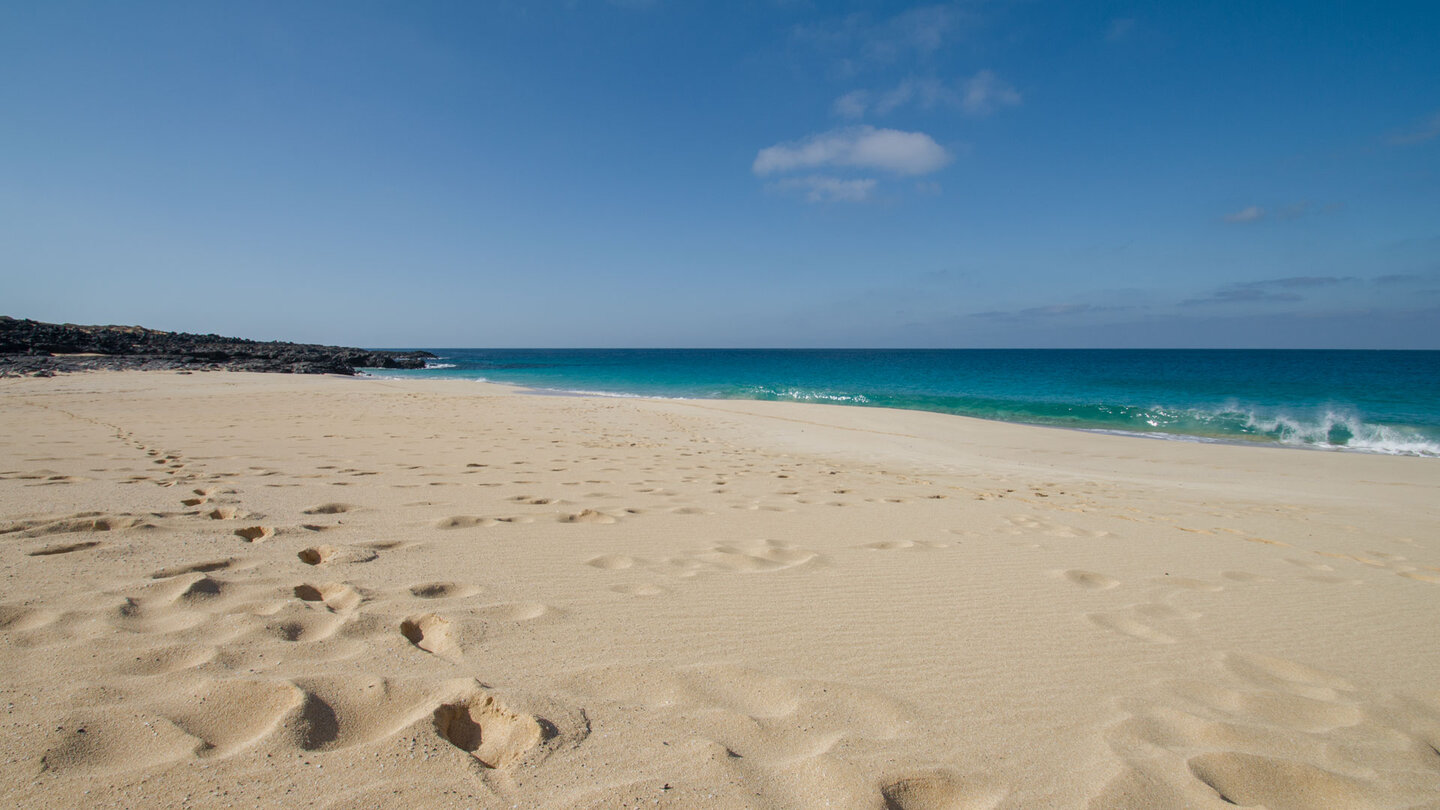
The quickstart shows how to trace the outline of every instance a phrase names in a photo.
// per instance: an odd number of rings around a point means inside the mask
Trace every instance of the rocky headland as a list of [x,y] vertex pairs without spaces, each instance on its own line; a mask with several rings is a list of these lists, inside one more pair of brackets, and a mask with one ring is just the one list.
[[258,341],[214,335],[168,332],[133,326],[57,324],[0,316],[0,376],[48,376],[59,373],[95,370],[222,370],[282,373],[355,375],[357,368],[384,368],[419,369],[434,355],[423,351],[401,352],[272,341]]

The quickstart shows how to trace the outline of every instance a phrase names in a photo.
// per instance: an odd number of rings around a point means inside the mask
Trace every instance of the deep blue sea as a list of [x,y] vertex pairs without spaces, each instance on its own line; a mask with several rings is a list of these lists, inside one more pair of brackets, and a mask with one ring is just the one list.
[[371,370],[378,376],[483,380],[549,391],[678,398],[781,400],[933,411],[1001,421],[1188,440],[1263,443],[1322,449],[1440,457],[1440,351],[1154,350],[550,350],[429,349],[440,358],[424,371]]

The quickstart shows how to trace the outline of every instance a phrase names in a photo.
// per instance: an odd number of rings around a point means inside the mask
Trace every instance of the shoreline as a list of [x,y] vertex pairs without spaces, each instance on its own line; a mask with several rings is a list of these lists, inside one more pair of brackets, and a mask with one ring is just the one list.
[[1440,738],[1440,650],[1430,643],[1440,587],[1440,470],[1429,459],[1357,453],[1257,453],[1242,445],[1158,441],[903,410],[757,401],[531,396],[505,384],[286,375],[132,373],[0,380],[0,685],[6,731],[0,793],[11,805],[284,804],[324,807],[924,807],[1413,806],[1440,792],[1431,746]]
[[532,396],[583,397],[688,402],[772,402],[776,404],[803,404],[888,411],[928,413],[992,423],[1160,441],[1350,454],[1440,459],[1440,454],[1409,451],[1397,452],[1337,445],[1284,442],[1266,438],[1246,438],[1177,433],[1132,431],[1120,429],[1079,427],[997,419],[945,411],[840,402],[808,402],[739,398],[664,396],[630,393],[540,387],[481,378],[473,379],[456,379],[384,376],[372,373],[378,369],[362,369],[359,378],[411,382],[468,382],[499,386]]

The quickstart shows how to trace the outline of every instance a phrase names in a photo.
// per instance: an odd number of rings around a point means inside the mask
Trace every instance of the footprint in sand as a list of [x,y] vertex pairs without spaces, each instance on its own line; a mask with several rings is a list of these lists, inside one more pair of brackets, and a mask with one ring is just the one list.
[[337,546],[322,545],[301,550],[297,555],[300,560],[309,565],[319,565],[328,562],[338,554],[340,550]]
[[253,526],[237,529],[234,534],[249,542],[256,543],[265,541],[274,535],[275,531],[272,527],[264,526]]
[[194,580],[178,597],[178,601],[190,604],[207,603],[226,595],[234,590],[234,586],[229,582],[211,577],[207,575]]
[[322,641],[331,637],[339,630],[345,619],[330,612],[324,613],[295,605],[291,608],[282,609],[266,623],[263,631],[286,642],[303,643]]
[[[1413,806],[1411,801],[1375,802],[1377,783],[1341,776],[1319,767],[1334,761],[1347,761],[1346,748],[1359,760],[1375,759],[1397,769],[1414,766],[1399,763],[1424,761],[1433,770],[1433,751],[1418,748],[1409,719],[1399,727],[1385,724],[1398,718],[1385,711],[1376,716],[1363,710],[1369,700],[1344,678],[1287,659],[1248,653],[1227,653],[1221,659],[1237,685],[1215,677],[1170,682],[1167,690],[1181,701],[1180,706],[1151,706],[1124,724],[1119,740],[1132,733],[1152,751],[1156,745],[1187,766],[1191,776],[1226,801],[1240,805],[1285,808]],[[1420,786],[1391,781],[1385,785],[1407,792]],[[1171,781],[1174,777],[1155,771],[1146,782]],[[1140,771],[1147,771],[1148,764],[1132,763]],[[1181,803],[1153,801],[1152,805]]]
[[1062,576],[1075,585],[1092,590],[1109,590],[1119,586],[1121,582],[1108,576],[1094,572],[1076,569],[1062,572]]
[[493,769],[503,768],[522,758],[531,750],[541,743],[546,734],[540,720],[531,715],[511,710],[492,695],[477,694],[463,701],[443,704],[434,711],[434,725],[440,736],[452,745],[470,754],[484,766]]
[[307,751],[332,751],[386,739],[433,711],[433,687],[418,683],[375,677],[351,676],[332,676],[300,679],[293,682],[303,693],[301,706],[286,717],[283,731],[298,748]]
[[1153,643],[1170,644],[1176,642],[1174,638],[1155,628],[1129,617],[1119,614],[1109,613],[1105,614],[1088,614],[1087,618],[1094,624],[1125,636]]
[[417,648],[444,657],[458,657],[458,648],[450,637],[451,624],[449,620],[434,613],[427,613],[405,619],[400,626],[400,633]]
[[637,562],[632,558],[624,555],[612,554],[607,554],[590,559],[586,564],[592,567],[604,570],[618,570],[631,568]]
[[304,549],[296,554],[299,559],[309,565],[318,565],[334,563],[363,563],[372,561],[378,557],[378,552],[371,548],[347,546],[322,545]]
[[[1400,807],[1428,806],[1436,793],[1434,737],[1427,734],[1437,719],[1413,703],[1403,713],[1365,711],[1366,706],[1388,706],[1394,697],[1365,693],[1345,679],[1286,659],[1232,652],[1222,658],[1232,678],[1176,681],[1167,686],[1180,705],[1147,705],[1115,727],[1108,736],[1115,751],[1128,762],[1127,770],[1098,796],[1095,806],[1261,806],[1282,810],[1315,810],[1319,808]],[[1336,763],[1347,763],[1343,773],[1329,770]]]
[[333,583],[317,585],[307,583],[295,586],[293,593],[296,597],[306,602],[321,603],[333,612],[343,612],[352,610],[363,601],[362,595],[351,586],[345,583]]
[[1253,722],[1257,721],[1291,731],[1315,734],[1327,734],[1337,729],[1356,725],[1364,720],[1364,715],[1356,706],[1329,698],[1324,692],[1321,697],[1309,697],[1271,688],[1249,689],[1232,689],[1201,681],[1179,681],[1171,685],[1172,692],[1213,712]]
[[880,789],[886,810],[988,810],[998,805],[1008,793],[1003,789],[986,783],[980,779],[966,779],[950,771],[934,770],[909,775],[888,781]]
[[692,555],[694,560],[724,570],[736,572],[769,572],[792,568],[819,560],[821,556],[815,552],[771,539],[748,547],[728,544],[715,547],[708,551]]
[[309,515],[325,515],[342,514],[353,510],[357,507],[349,504],[336,502],[323,504],[306,509],[303,513]]
[[108,620],[111,625],[133,633],[148,634],[166,634],[190,629],[204,622],[207,618],[204,612],[193,609],[204,605],[205,596],[200,593],[192,594],[187,590],[190,595],[182,604],[183,610],[172,610],[165,606],[151,605],[144,600],[128,597],[110,613]]
[[932,550],[948,548],[950,544],[934,541],[890,540],[864,544],[863,548],[874,550]]
[[413,585],[408,590],[410,594],[418,598],[429,599],[464,598],[479,593],[481,589],[476,586],[453,582],[431,582]]
[[1228,804],[1252,807],[1262,806],[1276,810],[1299,810],[1313,808],[1371,807],[1369,786],[1357,780],[1305,763],[1246,753],[1228,751],[1198,755],[1188,761],[1189,770],[1199,780],[1210,787]]
[[439,521],[434,525],[440,529],[450,529],[480,527],[486,527],[496,525],[499,521],[494,518],[475,516],[452,516]]
[[607,514],[591,509],[587,509],[578,513],[563,516],[559,518],[559,522],[568,523],[597,524],[612,524],[617,522],[617,518]]
[[26,486],[49,486],[64,485],[87,482],[95,480],[87,477],[68,475],[54,475],[47,478],[42,482],[37,484],[31,484]]
[[1280,689],[1314,699],[1334,700],[1339,692],[1353,689],[1354,685],[1345,678],[1286,659],[1255,653],[1230,653],[1225,656],[1226,667],[1233,673],[1249,682],[1267,688]]
[[59,717],[40,763],[42,772],[100,775],[133,772],[180,760],[193,755],[204,743],[167,720],[149,713],[111,709],[103,712],[91,709]]
[[233,680],[206,683],[171,696],[166,702],[164,714],[171,722],[204,743],[195,753],[201,758],[217,758],[231,755],[256,743],[278,727],[286,716],[303,702],[304,693],[288,682]]

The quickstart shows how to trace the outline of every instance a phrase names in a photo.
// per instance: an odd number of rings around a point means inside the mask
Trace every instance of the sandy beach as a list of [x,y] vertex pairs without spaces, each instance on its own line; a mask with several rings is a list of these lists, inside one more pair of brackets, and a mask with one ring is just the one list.
[[1088,808],[1440,808],[1440,462],[1430,459],[1164,441],[1001,424],[928,413],[803,404],[543,396],[481,383],[219,373],[123,372],[0,380],[0,805],[21,807]]

